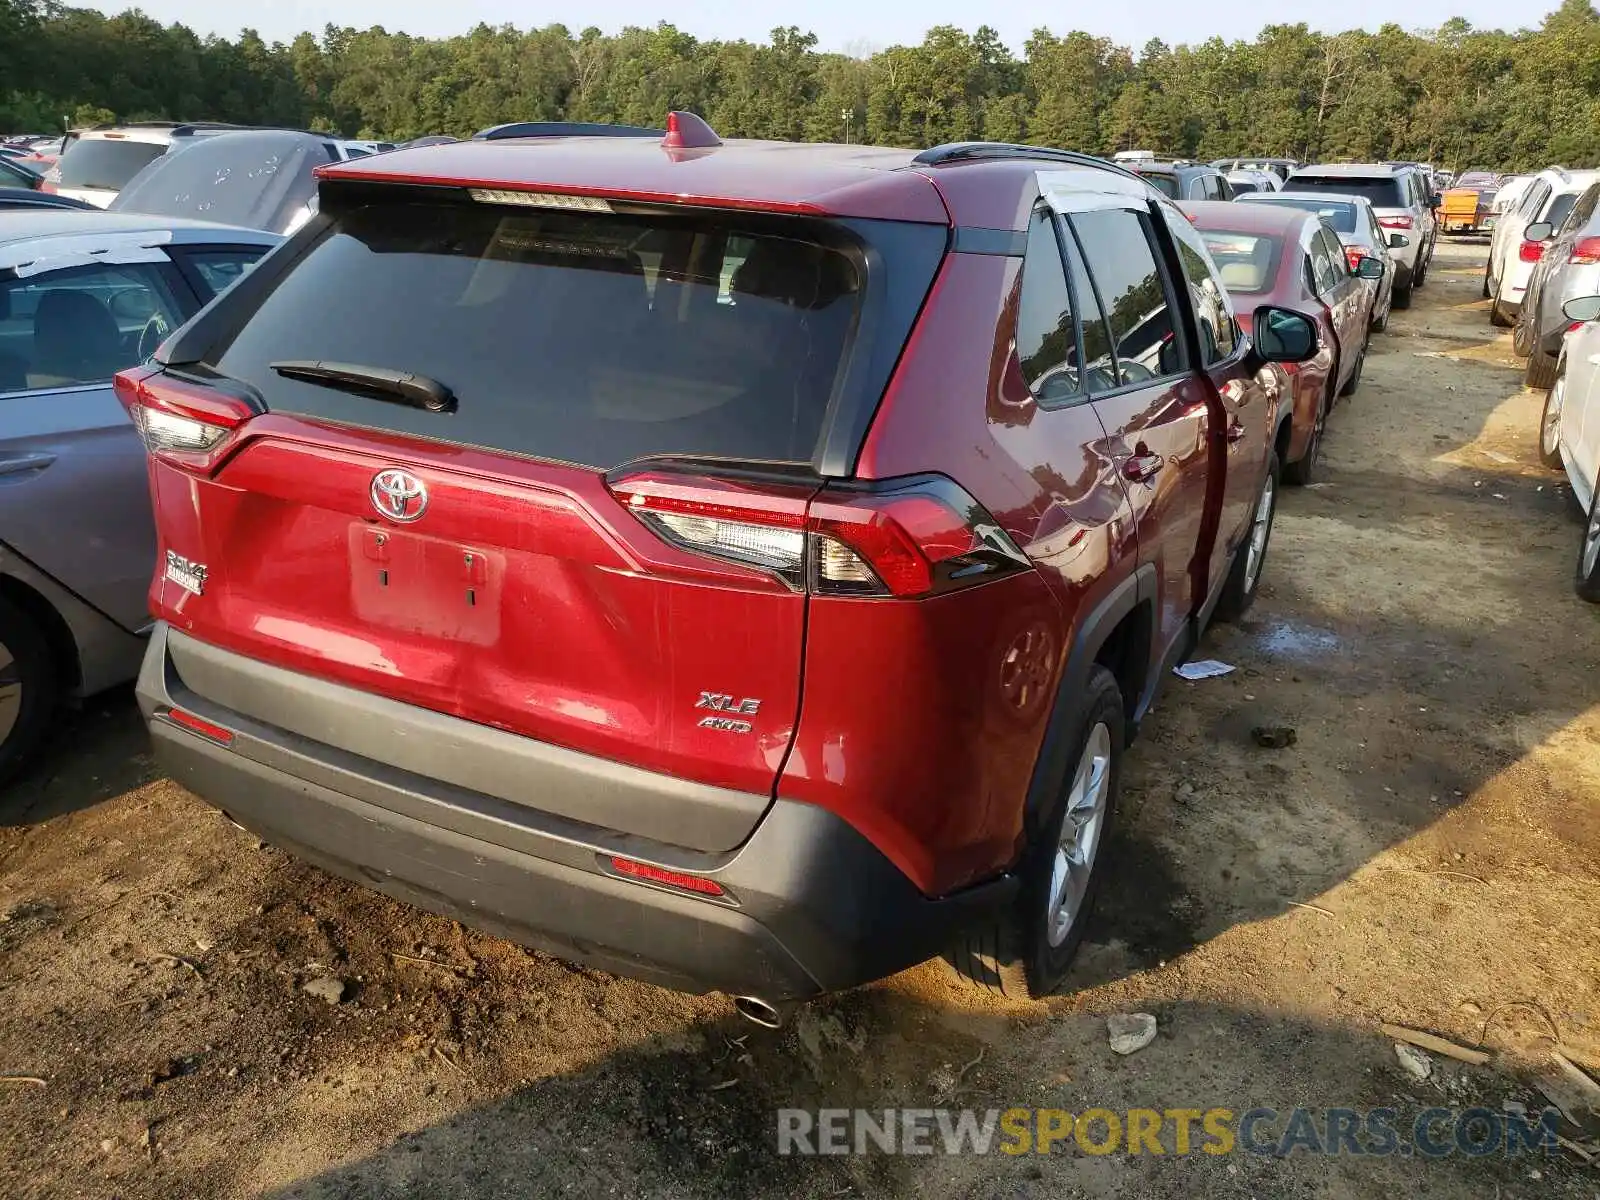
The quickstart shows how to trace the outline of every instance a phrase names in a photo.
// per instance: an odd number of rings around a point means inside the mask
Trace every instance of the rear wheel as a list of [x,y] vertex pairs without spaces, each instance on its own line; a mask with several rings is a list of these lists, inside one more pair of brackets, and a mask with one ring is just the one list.
[[1411,292],[1413,284],[1410,278],[1403,280],[1397,278],[1392,291],[1391,308],[1401,310],[1409,309],[1411,302]]
[[1529,356],[1525,370],[1524,381],[1526,386],[1537,389],[1547,389],[1551,387],[1557,375],[1558,358],[1545,353],[1536,342]]
[[1490,299],[1495,290],[1495,286],[1491,281],[1491,262],[1486,260],[1482,283],[1481,294],[1483,299]]
[[1228,623],[1241,617],[1253,604],[1265,559],[1275,516],[1279,467],[1276,452],[1269,457],[1268,469],[1252,515],[1250,526],[1236,551],[1230,573],[1214,612],[1214,619]]
[[1330,403],[1325,399],[1321,399],[1311,433],[1304,452],[1298,460],[1283,467],[1283,481],[1296,486],[1304,486],[1312,482],[1315,476]]
[[1491,325],[1497,328],[1512,328],[1515,322],[1511,315],[1505,311],[1496,295],[1491,301],[1489,312],[1489,320]]
[[1091,671],[1076,732],[1072,772],[1054,811],[1041,827],[1018,872],[1022,883],[1016,898],[1004,911],[972,928],[952,951],[948,960],[965,979],[1012,999],[1041,999],[1058,988],[1083,939],[1100,880],[1099,862],[1115,810],[1126,719],[1121,693],[1112,674],[1097,664]]
[[1540,424],[1539,455],[1541,461],[1546,467],[1559,468],[1563,465],[1559,445],[1559,433],[1566,386],[1566,360],[1564,355],[1558,367],[1557,375],[1546,396]]
[[1364,363],[1368,348],[1368,342],[1364,341],[1358,353],[1355,365],[1349,378],[1340,390],[1339,395],[1343,397],[1351,397],[1359,388],[1364,368]]
[[1600,485],[1596,485],[1580,544],[1575,584],[1575,590],[1580,597],[1592,603],[1600,602]]
[[1431,252],[1425,257],[1419,255],[1418,262],[1410,285],[1414,288],[1420,288],[1425,285],[1427,269],[1431,261]]
[[1525,301],[1522,311],[1515,322],[1513,330],[1513,349],[1515,354],[1526,357],[1530,356],[1537,340],[1528,310],[1528,306]]
[[57,689],[54,667],[43,632],[28,615],[8,602],[0,599],[0,784],[10,780],[22,769],[39,742],[55,704]]

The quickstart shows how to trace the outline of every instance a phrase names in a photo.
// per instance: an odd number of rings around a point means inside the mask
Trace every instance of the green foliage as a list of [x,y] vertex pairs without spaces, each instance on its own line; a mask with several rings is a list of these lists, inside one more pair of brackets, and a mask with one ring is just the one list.
[[1431,31],[1316,33],[1303,24],[1268,26],[1254,40],[1173,46],[1154,38],[1136,52],[1082,32],[1035,31],[1018,59],[991,28],[933,27],[919,45],[890,47],[864,57],[818,52],[816,36],[795,26],[774,29],[766,43],[701,41],[666,23],[609,34],[554,25],[528,31],[483,25],[446,40],[335,26],[271,46],[249,29],[231,41],[156,22],[135,9],[112,17],[46,0],[0,0],[0,131],[43,131],[116,118],[211,119],[334,130],[349,135],[403,139],[434,132],[461,135],[507,120],[572,119],[659,125],[672,107],[701,112],[724,136],[918,145],[969,139],[1037,142],[1103,153],[1138,147],[1204,159],[1246,152],[1313,158],[1423,159],[1454,167],[1531,168],[1553,160],[1582,165],[1600,161],[1600,17],[1587,0],[1566,0],[1535,27],[1514,33],[1476,30],[1459,18]]

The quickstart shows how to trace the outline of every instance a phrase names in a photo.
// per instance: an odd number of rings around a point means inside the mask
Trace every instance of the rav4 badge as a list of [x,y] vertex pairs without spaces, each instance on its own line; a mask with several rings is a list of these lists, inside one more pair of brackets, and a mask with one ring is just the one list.
[[165,554],[165,564],[164,577],[194,595],[202,595],[208,574],[208,569],[206,565],[186,558],[169,549]]

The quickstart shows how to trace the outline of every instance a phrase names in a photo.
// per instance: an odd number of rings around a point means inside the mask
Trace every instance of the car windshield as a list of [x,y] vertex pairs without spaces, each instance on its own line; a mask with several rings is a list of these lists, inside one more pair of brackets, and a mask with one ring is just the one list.
[[1356,204],[1324,201],[1309,197],[1274,196],[1269,199],[1265,198],[1257,203],[1269,203],[1316,213],[1340,234],[1351,234],[1356,232],[1358,227],[1358,214]]
[[[475,204],[388,202],[342,211],[213,361],[219,373],[253,384],[273,409],[605,468],[645,455],[673,453],[803,463],[813,458],[835,382],[847,356],[862,289],[855,258],[816,239],[808,222],[777,232],[771,223],[712,216],[621,216]],[[285,360],[353,363],[426,375],[450,389],[459,405],[448,417],[305,381],[273,369]]]
[[1201,230],[1201,235],[1219,271],[1221,281],[1231,293],[1260,293],[1268,291],[1274,274],[1280,246],[1279,240],[1268,236],[1216,230]]
[[119,191],[145,166],[164,154],[166,147],[162,144],[136,141],[85,137],[73,142],[59,160],[59,188]]
[[169,217],[187,217],[275,232],[288,232],[316,193],[315,168],[333,159],[326,141],[307,134],[265,131],[221,134],[195,139],[180,151],[153,163],[131,181],[109,207],[113,210]]
[[1392,176],[1327,176],[1296,174],[1291,177],[1288,186],[1292,191],[1356,195],[1365,198],[1376,208],[1406,208],[1398,180]]
[[1497,181],[1497,177],[1492,172],[1478,171],[1469,171],[1460,176],[1457,181],[1457,185],[1463,187],[1474,187],[1493,186]]

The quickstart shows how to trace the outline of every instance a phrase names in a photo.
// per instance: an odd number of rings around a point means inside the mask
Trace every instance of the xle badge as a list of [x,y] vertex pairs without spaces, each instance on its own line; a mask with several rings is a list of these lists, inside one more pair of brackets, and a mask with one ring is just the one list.
[[[746,698],[736,701],[732,695],[702,691],[696,704],[696,709],[709,709],[717,713],[730,713],[753,716],[759,712],[761,700],[753,698]],[[698,727],[742,734],[752,732],[751,722],[730,716],[718,715],[707,715],[698,722]]]
[[202,595],[208,573],[206,565],[192,561],[171,550],[166,550],[164,578],[173,582],[185,590],[197,596]]

